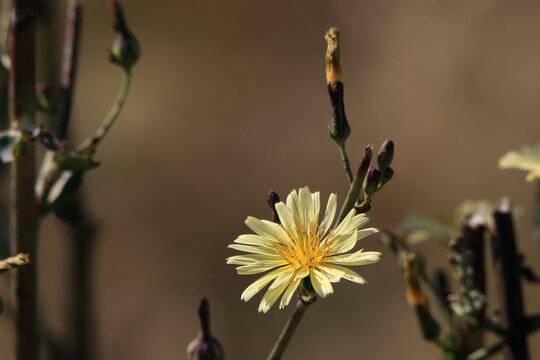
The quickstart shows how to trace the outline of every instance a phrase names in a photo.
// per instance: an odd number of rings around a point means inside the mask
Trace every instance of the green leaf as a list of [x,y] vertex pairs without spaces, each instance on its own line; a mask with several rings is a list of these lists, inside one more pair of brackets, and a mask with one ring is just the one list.
[[62,172],[59,178],[55,181],[51,187],[47,197],[47,203],[54,209],[62,205],[62,202],[67,199],[77,191],[82,184],[84,177],[85,173],[78,171],[69,171],[67,170]]
[[510,151],[499,159],[499,167],[502,169],[521,169],[529,172],[525,179],[528,181],[532,181],[535,179],[540,179],[540,143],[535,146],[524,146],[518,151]]
[[55,160],[60,170],[71,171],[84,171],[89,170],[98,166],[99,166],[99,162],[94,162],[92,159],[84,157],[72,156],[58,156]]
[[430,240],[434,240],[442,242],[447,242],[458,234],[456,229],[437,220],[413,214],[409,216],[402,222],[401,227],[405,230],[410,231],[406,237],[407,243],[414,244]]

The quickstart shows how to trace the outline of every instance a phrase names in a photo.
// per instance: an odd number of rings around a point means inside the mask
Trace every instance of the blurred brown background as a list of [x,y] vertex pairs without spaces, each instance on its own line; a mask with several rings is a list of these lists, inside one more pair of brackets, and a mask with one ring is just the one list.
[[[88,174],[85,191],[89,209],[100,225],[94,260],[95,359],[185,359],[185,346],[197,333],[196,309],[201,296],[210,298],[214,334],[221,340],[229,360],[265,358],[293,308],[278,310],[276,306],[267,314],[257,314],[259,296],[246,304],[239,297],[256,276],[238,276],[225,259],[236,252],[225,247],[238,235],[249,231],[243,223],[246,216],[269,217],[264,194],[272,188],[285,197],[291,189],[308,185],[326,198],[333,191],[343,201],[348,188],[337,149],[327,133],[329,106],[324,74],[325,30],[335,25],[341,28],[346,110],[353,131],[347,145],[353,165],[358,163],[363,147],[391,137],[396,143],[395,178],[377,197],[370,215],[373,226],[395,225],[411,211],[435,215],[450,211],[464,199],[498,199],[507,195],[528,211],[519,223],[519,245],[535,269],[540,272],[540,248],[530,241],[530,219],[535,185],[524,181],[524,172],[498,170],[496,160],[508,150],[539,142],[540,104],[540,1],[461,0],[373,1],[242,1],[123,0],[131,28],[141,41],[143,56],[134,70],[134,83],[123,114],[96,154],[103,166]],[[335,285],[335,294],[311,307],[287,351],[285,359],[436,359],[441,357],[433,345],[423,342],[412,312],[406,303],[401,273],[393,257],[374,236],[362,242],[361,248],[384,251],[382,263],[357,269],[371,283],[364,287],[346,282]],[[112,35],[105,1],[85,0],[82,47],[74,108],[74,137],[78,142],[97,129],[113,101],[120,82],[120,70],[107,62],[107,51]],[[68,301],[66,286],[70,273],[68,228],[51,216],[43,222],[40,244],[41,307],[43,321],[60,340],[73,337],[66,323]],[[64,2],[58,2],[50,15],[54,22],[49,35],[40,35],[45,56],[40,59],[41,80],[54,82],[63,33]],[[527,312],[540,312],[540,288],[525,285]],[[7,316],[0,316],[0,349],[11,348],[11,324]],[[445,264],[445,249],[433,243],[421,248],[432,256],[430,266]],[[530,337],[531,359],[540,359],[540,334]],[[8,298],[7,277],[1,278],[0,296]]]

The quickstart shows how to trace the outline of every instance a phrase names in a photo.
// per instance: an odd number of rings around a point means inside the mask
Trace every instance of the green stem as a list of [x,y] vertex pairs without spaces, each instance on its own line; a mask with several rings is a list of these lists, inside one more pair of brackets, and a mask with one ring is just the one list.
[[35,58],[36,22],[33,13],[33,0],[15,0],[13,4],[13,12],[9,45],[11,60],[10,83],[10,115],[13,128],[17,128],[23,132],[14,152],[15,158],[12,166],[11,181],[12,191],[11,222],[11,233],[12,253],[24,253],[29,255],[33,265],[18,269],[15,273],[14,289],[15,319],[15,348],[17,360],[39,360],[40,356],[39,347],[39,338],[37,328],[37,238],[39,223],[39,217],[36,200],[34,193],[36,156],[34,143],[29,132],[35,128]]
[[337,225],[341,222],[354,207],[357,200],[359,196],[362,185],[364,178],[357,175],[352,182],[350,187],[349,192],[338,217]]
[[299,300],[296,306],[295,310],[293,314],[287,323],[271,352],[267,359],[268,360],[279,360],[283,354],[292,337],[302,318],[309,304],[304,303],[302,300]]
[[451,303],[450,307],[454,314],[465,321],[472,326],[482,328],[495,334],[500,336],[504,336],[504,330],[500,326],[489,319],[480,320],[471,315],[467,314],[463,308],[455,303]]
[[122,85],[116,100],[105,120],[94,136],[84,141],[79,147],[78,151],[82,154],[90,156],[95,152],[97,146],[103,139],[115,122],[118,117],[127,97],[132,77],[130,71],[124,70]]
[[341,156],[343,163],[343,164],[349,183],[353,184],[353,177],[351,169],[349,160],[345,149],[345,145],[343,141],[343,144],[342,144],[338,142],[338,146]]
[[466,360],[480,360],[485,359],[492,355],[496,354],[498,352],[503,348],[505,344],[504,340],[500,340],[486,347],[478,349],[469,355],[468,355]]
[[[359,165],[353,180],[350,187],[349,192],[340,213],[338,217],[338,224],[342,221],[345,216],[355,207],[355,204],[359,198],[360,192],[367,172],[371,161],[373,148],[370,146],[366,146],[363,157]],[[345,159],[346,157],[344,147],[342,154],[345,154]],[[347,162],[348,165],[348,159]],[[350,167],[349,170],[350,173]]]

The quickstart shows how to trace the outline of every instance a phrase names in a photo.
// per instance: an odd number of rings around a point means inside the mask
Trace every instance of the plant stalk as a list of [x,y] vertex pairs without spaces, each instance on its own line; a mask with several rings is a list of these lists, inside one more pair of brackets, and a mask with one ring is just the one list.
[[[461,240],[463,244],[465,254],[471,253],[473,257],[471,266],[473,271],[472,276],[472,289],[478,290],[482,294],[486,294],[485,273],[485,256],[484,235],[485,227],[481,224],[474,224],[470,218],[464,220],[461,230]],[[469,354],[484,346],[484,329],[478,326],[473,326],[463,319],[458,319],[458,344],[462,354]],[[486,309],[484,304],[475,314],[476,320],[482,325],[485,321],[485,315]]]
[[516,242],[513,225],[512,215],[508,199],[505,199],[502,206],[493,213],[494,228],[492,232],[492,238],[493,264],[498,284],[501,308],[501,324],[504,329],[504,333],[507,345],[504,350],[505,359],[510,360],[529,360],[529,355],[527,345],[525,326],[525,319],[522,290]]
[[17,360],[39,360],[39,340],[37,328],[37,238],[39,222],[36,199],[34,193],[36,159],[34,142],[28,132],[35,128],[35,56],[36,34],[36,20],[32,10],[32,0],[14,0],[13,5],[13,13],[8,43],[8,47],[11,58],[10,87],[10,115],[12,127],[24,131],[16,148],[11,177],[12,194],[11,215],[11,234],[12,254],[24,253],[29,255],[33,264],[15,271],[14,291],[15,325],[15,355]]
[[299,300],[296,305],[295,311],[293,313],[279,337],[270,354],[266,360],[280,360],[295,331],[303,317],[306,310],[309,304],[307,304],[301,300]]
[[[71,291],[72,297],[71,319],[74,338],[74,354],[77,360],[89,360],[93,358],[93,349],[91,345],[93,336],[93,312],[92,283],[91,279],[92,267],[96,236],[96,225],[85,215],[81,222],[71,229],[72,262]],[[78,199],[82,202],[82,196]]]

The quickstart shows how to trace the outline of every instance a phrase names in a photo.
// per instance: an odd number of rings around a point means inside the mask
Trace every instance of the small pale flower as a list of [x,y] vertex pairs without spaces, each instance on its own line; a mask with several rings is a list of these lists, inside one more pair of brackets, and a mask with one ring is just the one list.
[[335,193],[330,195],[322,221],[319,224],[320,200],[319,192],[311,193],[307,186],[298,191],[294,190],[288,195],[286,203],[280,202],[275,205],[281,224],[249,217],[244,222],[256,234],[240,235],[229,247],[250,254],[233,256],[227,259],[228,264],[240,265],[237,269],[238,274],[243,275],[259,274],[271,270],[247,287],[241,296],[241,300],[248,301],[268,284],[272,283],[260,302],[259,312],[267,312],[281,295],[280,309],[288,304],[303,278],[308,277],[316,293],[323,298],[334,292],[332,284],[344,279],[361,284],[367,283],[364,278],[345,266],[364,265],[378,262],[381,254],[377,252],[366,252],[362,250],[352,253],[348,253],[355,245],[357,241],[377,232],[375,228],[359,229],[369,221],[368,217],[364,214],[355,215],[355,209],[351,210],[341,222],[332,230],[331,225],[336,214],[337,200]]
[[524,170],[529,172],[526,177],[526,181],[532,181],[536,179],[540,179],[540,143],[534,147],[530,146],[525,146],[519,151],[511,151],[509,152],[499,159],[499,167],[502,169],[506,169],[511,168]]

